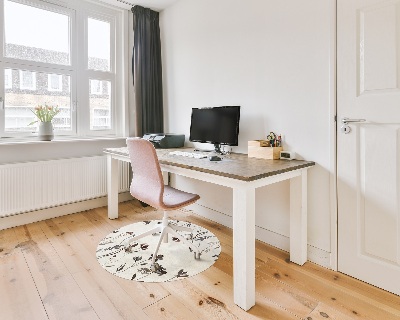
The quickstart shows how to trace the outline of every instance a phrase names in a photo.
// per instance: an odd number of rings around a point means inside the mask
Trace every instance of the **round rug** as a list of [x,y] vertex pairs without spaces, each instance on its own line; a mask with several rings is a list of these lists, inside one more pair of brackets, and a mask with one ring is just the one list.
[[[220,243],[217,237],[213,233],[202,227],[189,222],[173,220],[169,220],[170,224],[191,228],[193,231],[191,240],[194,245],[198,247],[201,254],[200,259],[196,260],[189,247],[170,234],[168,236],[168,243],[161,243],[156,260],[158,267],[156,271],[151,271],[151,263],[153,254],[159,239],[159,233],[147,236],[131,244],[131,252],[125,252],[125,246],[130,238],[153,228],[158,224],[162,224],[160,220],[153,220],[151,221],[144,221],[125,226],[114,231],[101,240],[97,248],[96,255],[98,261],[102,267],[112,274],[125,279],[146,282],[160,282],[171,281],[196,275],[213,265],[218,258],[221,251]],[[191,234],[187,232],[177,231],[188,240]]]

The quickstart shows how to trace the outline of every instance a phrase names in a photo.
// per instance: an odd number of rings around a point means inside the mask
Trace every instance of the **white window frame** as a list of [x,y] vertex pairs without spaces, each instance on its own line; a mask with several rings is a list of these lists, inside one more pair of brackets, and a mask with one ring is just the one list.
[[[21,90],[25,90],[36,91],[36,73],[35,71],[23,70],[19,70],[19,87]],[[24,76],[25,74],[29,74],[32,75],[32,86],[28,86],[24,84]]]
[[[4,76],[5,74],[4,83],[4,88],[7,89],[12,89],[12,69],[4,69]],[[6,80],[6,75],[8,80],[7,82]]]
[[[63,88],[62,81],[62,75],[56,74],[48,74],[48,88],[47,86],[48,91],[53,92],[62,92]],[[57,89],[53,89],[52,86],[53,82],[53,78],[51,78],[55,76],[57,76],[57,80],[56,83],[58,84],[58,88]]]
[[[90,128],[90,118],[93,114],[90,110],[90,98],[88,95],[87,99],[88,109],[86,114],[88,127],[86,129],[86,135],[93,135],[95,136],[102,135],[106,132],[113,134],[118,126],[117,122],[117,118],[122,118],[122,112],[115,107],[117,102],[116,95],[114,90],[117,86],[117,79],[116,75],[120,65],[116,59],[118,43],[116,36],[116,32],[118,29],[118,23],[116,17],[107,13],[107,11],[99,11],[97,12],[88,12],[83,18],[86,32],[84,41],[85,45],[84,47],[85,55],[85,70],[82,74],[82,78],[86,78],[89,86],[89,80],[109,81],[111,83],[110,88],[110,92],[108,93],[111,105],[110,114],[110,120],[111,128],[100,130]],[[110,25],[110,70],[108,71],[93,70],[88,68],[88,18],[108,22]]]
[[[128,122],[126,118],[128,94],[126,85],[128,74],[127,69],[129,57],[126,51],[128,41],[127,37],[128,15],[127,11],[110,5],[93,3],[92,1],[78,0],[53,0],[49,2],[45,0],[9,0],[19,3],[63,14],[70,15],[70,65],[59,65],[4,57],[4,50],[0,50],[0,85],[4,80],[4,69],[22,70],[52,74],[65,75],[70,77],[71,103],[71,131],[55,131],[55,135],[88,136],[126,136],[128,131]],[[88,17],[109,22],[110,26],[110,71],[87,70],[88,59],[87,22]],[[111,81],[109,97],[111,105],[110,114],[111,130],[90,130],[90,96],[89,79],[94,79],[102,81]],[[0,143],[2,137],[10,137],[15,136],[22,137],[36,136],[37,132],[5,132],[4,124],[5,118],[5,112],[0,112]],[[0,0],[0,21],[4,20],[4,0]],[[4,25],[0,25],[0,45],[4,45]],[[46,88],[46,84],[38,84],[38,91],[44,85],[44,90],[51,91],[51,86]],[[0,97],[5,97],[4,84],[0,89]],[[100,95],[107,95],[103,91]]]

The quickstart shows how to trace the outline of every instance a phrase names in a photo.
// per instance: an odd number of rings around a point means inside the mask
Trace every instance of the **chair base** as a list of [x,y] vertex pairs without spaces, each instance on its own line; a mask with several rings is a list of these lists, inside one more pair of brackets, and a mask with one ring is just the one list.
[[160,238],[158,242],[157,246],[153,254],[151,268],[153,272],[157,271],[157,265],[155,262],[157,255],[161,242],[168,243],[168,234],[170,234],[178,239],[189,247],[194,253],[194,258],[199,260],[201,254],[198,249],[193,243],[189,241],[177,232],[178,231],[190,232],[192,235],[192,229],[185,227],[173,225],[169,223],[167,211],[164,211],[164,215],[161,224],[154,228],[134,237],[130,239],[128,243],[125,247],[125,251],[129,252],[131,243],[136,241],[142,238],[156,233],[160,233]]

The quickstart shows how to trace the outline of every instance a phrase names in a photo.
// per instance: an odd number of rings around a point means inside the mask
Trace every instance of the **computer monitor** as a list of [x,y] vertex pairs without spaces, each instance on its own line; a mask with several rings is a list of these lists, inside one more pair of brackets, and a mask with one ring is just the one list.
[[240,106],[220,106],[222,107],[204,108],[192,108],[190,134],[189,141],[214,144],[215,150],[217,153],[221,153],[221,145],[237,146],[238,143],[240,112]]

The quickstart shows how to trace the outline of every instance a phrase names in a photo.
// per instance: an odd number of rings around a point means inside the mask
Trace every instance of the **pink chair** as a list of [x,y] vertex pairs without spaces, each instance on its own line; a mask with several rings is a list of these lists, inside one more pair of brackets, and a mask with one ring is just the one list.
[[152,268],[154,272],[157,267],[155,261],[161,242],[168,243],[168,232],[178,239],[183,243],[187,244],[194,253],[195,260],[200,258],[200,253],[197,247],[192,243],[176,231],[180,231],[193,232],[190,228],[178,226],[169,223],[167,211],[174,210],[192,204],[200,198],[198,195],[189,193],[175,189],[169,186],[164,185],[164,182],[155,148],[149,141],[139,138],[128,138],[126,141],[131,162],[133,176],[130,188],[130,193],[137,199],[155,208],[164,210],[164,215],[161,224],[154,228],[130,239],[128,244],[124,249],[128,251],[132,242],[152,234],[160,232],[160,238],[157,246],[152,258]]

